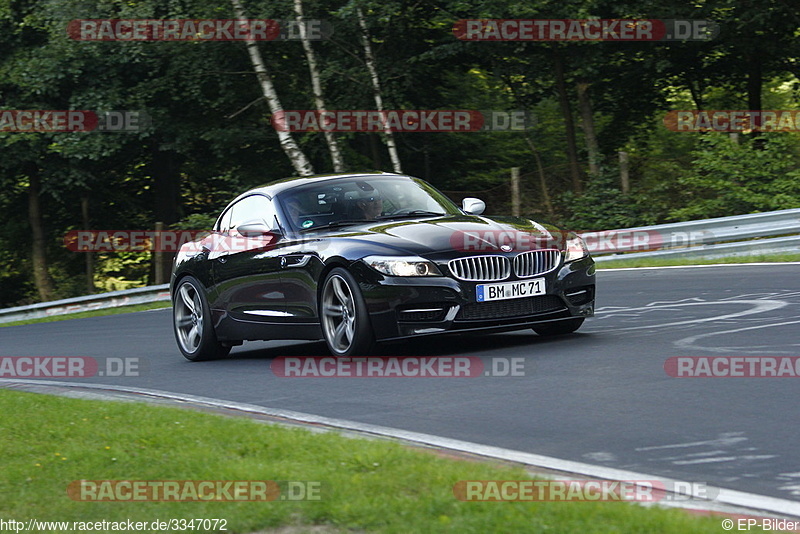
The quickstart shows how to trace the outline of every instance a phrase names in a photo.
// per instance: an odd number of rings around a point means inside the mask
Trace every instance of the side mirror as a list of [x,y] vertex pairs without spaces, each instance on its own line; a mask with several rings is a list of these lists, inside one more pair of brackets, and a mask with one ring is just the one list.
[[485,210],[486,206],[483,200],[479,200],[481,199],[468,197],[462,200],[462,208],[467,214],[478,215],[482,214]]
[[264,221],[257,220],[255,221],[248,221],[236,227],[236,231],[243,237],[262,237],[266,235],[275,235],[277,232],[270,228]]

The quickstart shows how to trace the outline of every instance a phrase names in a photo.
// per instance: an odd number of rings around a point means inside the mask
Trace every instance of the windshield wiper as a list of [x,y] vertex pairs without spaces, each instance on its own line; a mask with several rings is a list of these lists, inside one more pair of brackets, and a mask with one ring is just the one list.
[[301,229],[300,232],[305,232],[314,230],[318,230],[328,228],[333,228],[341,226],[347,226],[357,224],[361,224],[370,222],[369,220],[363,219],[342,219],[340,220],[334,221],[324,224]]
[[424,210],[410,210],[412,211],[401,213],[384,215],[376,218],[379,220],[393,219],[402,218],[413,218],[421,216],[443,216],[448,214]]

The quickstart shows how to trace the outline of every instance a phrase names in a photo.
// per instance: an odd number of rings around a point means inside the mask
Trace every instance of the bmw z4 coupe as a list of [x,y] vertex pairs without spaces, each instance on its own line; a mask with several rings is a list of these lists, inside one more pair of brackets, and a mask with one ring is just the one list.
[[531,329],[543,336],[574,333],[594,311],[595,265],[580,236],[523,217],[482,217],[486,205],[477,198],[464,198],[461,209],[428,183],[414,177],[385,173],[327,175],[285,179],[242,193],[224,209],[208,236],[183,244],[175,259],[171,279],[174,330],[179,350],[191,361],[221,358],[245,340],[325,340],[332,355],[344,357],[368,355],[374,343],[443,333]]

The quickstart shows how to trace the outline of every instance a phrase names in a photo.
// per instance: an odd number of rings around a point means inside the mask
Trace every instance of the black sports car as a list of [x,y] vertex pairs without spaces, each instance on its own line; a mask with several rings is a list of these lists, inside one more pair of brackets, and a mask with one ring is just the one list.
[[531,327],[540,335],[570,334],[594,311],[595,265],[580,237],[519,217],[482,217],[484,202],[468,197],[460,208],[423,180],[389,173],[327,175],[281,180],[239,195],[220,215],[210,236],[183,245],[175,260],[171,281],[175,335],[182,354],[191,361],[222,357],[245,340],[324,339],[334,356],[367,355],[374,342],[448,332],[512,330]]

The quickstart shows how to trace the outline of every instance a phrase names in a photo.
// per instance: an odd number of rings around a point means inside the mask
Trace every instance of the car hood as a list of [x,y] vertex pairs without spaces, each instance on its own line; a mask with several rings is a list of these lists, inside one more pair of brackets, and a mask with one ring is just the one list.
[[456,251],[461,252],[474,252],[478,254],[516,252],[549,248],[564,249],[565,233],[556,227],[544,225],[532,220],[518,217],[489,217],[465,215],[455,215],[420,219],[406,219],[369,222],[329,232],[325,237],[371,246],[381,245],[387,249],[387,253],[412,254],[431,258]]

